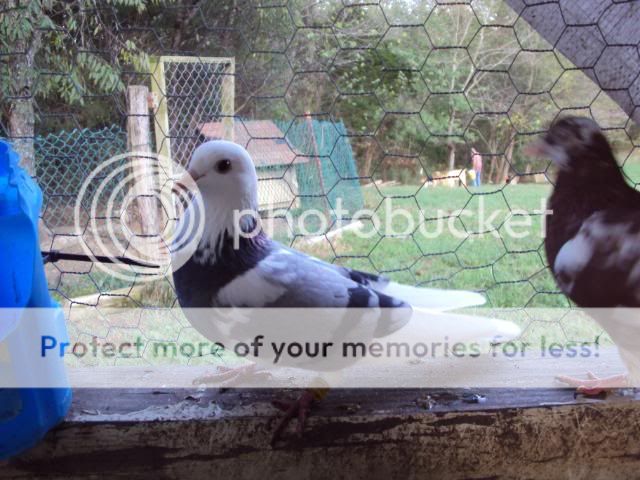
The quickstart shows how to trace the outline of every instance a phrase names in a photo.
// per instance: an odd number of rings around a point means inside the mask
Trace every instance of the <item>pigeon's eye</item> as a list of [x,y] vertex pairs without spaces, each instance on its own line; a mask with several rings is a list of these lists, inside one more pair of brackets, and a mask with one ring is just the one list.
[[223,160],[219,160],[215,165],[215,171],[221,174],[225,174],[231,170],[231,161],[227,159],[221,159]]

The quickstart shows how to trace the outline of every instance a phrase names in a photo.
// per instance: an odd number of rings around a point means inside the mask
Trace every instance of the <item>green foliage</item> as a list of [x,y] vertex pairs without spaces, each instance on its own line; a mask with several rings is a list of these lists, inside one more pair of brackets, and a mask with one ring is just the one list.
[[32,0],[25,2],[9,1],[9,8],[0,13],[0,54],[5,55],[0,72],[0,93],[5,99],[23,95],[34,95],[42,99],[57,99],[69,105],[82,105],[86,96],[121,92],[125,88],[121,77],[126,66],[144,72],[148,63],[147,55],[135,42],[118,35],[116,15],[129,10],[139,13],[145,11],[149,6],[158,4],[159,0],[109,0],[101,7],[96,7],[94,2],[83,0]]
[[[8,99],[36,94],[41,111],[75,113],[79,125],[64,124],[62,128],[99,127],[112,124],[117,116],[117,103],[99,95],[120,94],[129,80],[125,72],[147,72],[149,54],[159,54],[158,48],[204,56],[235,56],[240,81],[235,82],[236,115],[247,117],[289,119],[306,111],[321,112],[344,124],[353,140],[362,176],[369,176],[377,159],[375,142],[365,137],[374,134],[383,151],[425,157],[430,171],[447,169],[451,159],[456,167],[467,166],[469,146],[500,155],[513,154],[507,161],[519,171],[525,170],[519,146],[529,135],[543,130],[562,108],[591,104],[599,90],[578,70],[564,70],[569,63],[551,51],[522,51],[511,26],[518,16],[500,0],[476,0],[472,3],[428,0],[387,0],[381,5],[347,6],[340,0],[315,1],[290,0],[286,7],[247,0],[202,0],[180,4],[181,8],[167,8],[176,0],[4,0],[10,7],[0,11],[0,97]],[[29,49],[33,49],[32,66],[20,71],[19,65],[27,60]],[[409,167],[391,162],[388,168],[401,170]],[[496,176],[509,165],[496,166]],[[400,172],[390,172],[391,177],[400,179]],[[543,170],[542,163],[532,169]]]

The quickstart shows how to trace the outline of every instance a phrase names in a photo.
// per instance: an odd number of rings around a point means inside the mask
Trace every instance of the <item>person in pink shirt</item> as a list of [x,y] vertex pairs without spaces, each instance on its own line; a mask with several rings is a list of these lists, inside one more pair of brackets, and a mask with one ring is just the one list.
[[472,168],[475,173],[474,182],[473,180],[473,185],[478,187],[481,186],[481,180],[483,163],[481,154],[474,148],[471,149],[472,157]]

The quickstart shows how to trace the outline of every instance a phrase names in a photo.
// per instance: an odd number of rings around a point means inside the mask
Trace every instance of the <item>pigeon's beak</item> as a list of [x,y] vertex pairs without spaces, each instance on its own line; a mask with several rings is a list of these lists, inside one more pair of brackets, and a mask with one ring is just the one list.
[[544,139],[545,138],[541,138],[531,142],[524,147],[523,151],[525,155],[533,157],[540,157],[548,155],[547,148],[547,144]]
[[182,191],[189,189],[189,186],[194,184],[202,175],[198,174],[198,173],[191,169],[186,169],[183,175],[174,182],[172,189],[173,193],[178,194]]

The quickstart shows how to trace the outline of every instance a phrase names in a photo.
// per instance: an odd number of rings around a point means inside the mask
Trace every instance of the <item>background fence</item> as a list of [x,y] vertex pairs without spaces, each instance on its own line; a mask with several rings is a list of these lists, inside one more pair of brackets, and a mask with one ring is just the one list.
[[[283,139],[269,139],[267,146],[261,145],[260,153],[274,145],[281,145],[285,157],[275,164],[257,165],[259,176],[259,187],[263,198],[261,205],[264,211],[276,209],[287,210],[297,198],[296,211],[313,208],[328,213],[339,206],[352,213],[363,207],[362,193],[354,155],[343,123],[308,119],[288,122],[282,121],[275,122]],[[86,177],[105,160],[128,152],[126,131],[116,124],[109,127],[56,132],[35,138],[35,173],[45,196],[51,203],[48,214],[51,218],[49,225],[58,228],[71,227],[73,216],[70,212]],[[191,151],[206,138],[201,135],[194,139],[189,138]],[[280,202],[272,203],[279,190],[286,192]],[[174,142],[175,154],[181,156],[185,146],[177,147]],[[123,164],[124,160],[111,167],[115,169]],[[290,163],[286,162],[286,152],[290,153]],[[98,177],[103,180],[109,171]],[[118,177],[125,177],[124,171]],[[200,131],[194,127],[193,132]]]

